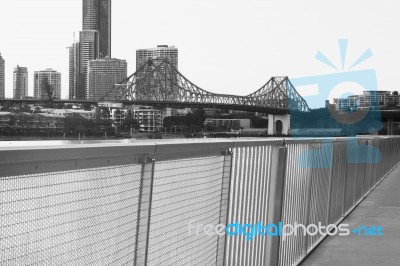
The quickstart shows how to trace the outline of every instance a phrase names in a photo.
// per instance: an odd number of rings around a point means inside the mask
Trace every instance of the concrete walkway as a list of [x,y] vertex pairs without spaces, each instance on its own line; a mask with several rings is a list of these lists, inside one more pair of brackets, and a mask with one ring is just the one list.
[[369,265],[373,266],[400,265],[400,166],[398,166],[380,183],[342,223],[349,224],[351,228],[363,225],[367,226],[380,225],[383,229],[383,236],[358,236],[351,234],[348,236],[336,236],[326,238],[322,243],[301,265],[304,266],[334,266]]

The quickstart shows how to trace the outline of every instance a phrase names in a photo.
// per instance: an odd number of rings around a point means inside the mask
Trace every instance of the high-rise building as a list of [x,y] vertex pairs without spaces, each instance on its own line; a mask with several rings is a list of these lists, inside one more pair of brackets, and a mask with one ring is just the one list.
[[5,97],[5,61],[1,55],[1,52],[0,55],[0,99],[4,99]]
[[89,61],[99,58],[99,32],[96,30],[85,30],[79,32],[78,37],[74,34],[74,41],[69,48],[69,98],[82,100],[86,99],[86,83],[88,67]]
[[79,79],[79,89],[77,99],[87,99],[87,81],[89,62],[99,58],[99,32],[96,30],[85,30],[80,32],[80,61],[79,74],[80,72]]
[[159,45],[155,48],[143,49],[136,50],[136,70],[138,70],[148,59],[153,58],[153,59],[158,58],[167,58],[172,65],[177,69],[178,69],[178,49],[173,46],[163,45]]
[[82,30],[79,34],[79,38],[77,41],[74,36],[74,42],[69,48],[69,99],[87,99],[86,91],[88,91],[87,84],[88,66],[90,60],[94,60],[100,58],[111,57],[111,0],[83,0],[83,15]]
[[[61,73],[56,71],[57,70],[49,69],[45,69],[47,70],[39,71],[35,71],[34,74],[34,98],[39,99],[49,99],[49,93],[51,93],[52,98],[55,99],[61,99]],[[45,81],[46,83],[47,81],[50,86],[51,92],[48,91],[45,86]]]
[[79,38],[75,40],[75,34],[74,36],[74,40],[73,44],[69,47],[68,46],[69,52],[69,99],[85,99],[85,93],[84,88],[81,88],[82,80],[80,76],[80,69],[81,63],[80,58],[81,60],[80,51],[81,51],[80,46]]
[[116,59],[107,57],[102,59],[92,60],[89,63],[87,81],[87,100],[98,100],[102,97],[105,96],[109,89],[110,89],[116,84],[124,80],[127,76],[127,64],[125,60]]
[[100,57],[111,57],[111,0],[83,0],[83,30],[95,30],[99,31],[100,39],[99,38],[100,53]]
[[26,67],[22,67],[18,66],[14,69],[13,76],[13,98],[16,99],[23,99],[28,96],[28,71]]

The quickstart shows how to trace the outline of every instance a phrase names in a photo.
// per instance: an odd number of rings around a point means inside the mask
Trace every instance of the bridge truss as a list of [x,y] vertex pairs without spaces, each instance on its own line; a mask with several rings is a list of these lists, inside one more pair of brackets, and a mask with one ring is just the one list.
[[140,69],[112,88],[108,92],[100,101],[108,101],[129,102],[137,104],[143,104],[174,107],[182,108],[186,107],[191,108],[197,107],[210,108],[231,109],[278,114],[287,113],[290,111],[310,111],[306,102],[298,93],[287,77],[273,77],[263,86],[255,92],[246,96],[229,95],[212,93],[197,86],[180,73],[167,59],[149,59]]

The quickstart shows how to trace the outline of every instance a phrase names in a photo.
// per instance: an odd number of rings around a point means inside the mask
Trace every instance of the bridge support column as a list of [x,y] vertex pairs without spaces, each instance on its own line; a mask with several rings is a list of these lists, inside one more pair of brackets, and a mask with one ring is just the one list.
[[285,115],[275,115],[269,114],[268,117],[268,135],[288,135],[289,132],[291,127],[290,126],[290,116],[289,114]]

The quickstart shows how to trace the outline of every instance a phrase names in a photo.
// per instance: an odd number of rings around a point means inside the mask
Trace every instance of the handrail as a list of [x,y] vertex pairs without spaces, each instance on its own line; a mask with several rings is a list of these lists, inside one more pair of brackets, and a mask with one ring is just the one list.
[[204,224],[265,224],[282,222],[287,225],[296,222],[307,224],[320,222],[324,225],[340,223],[400,161],[400,137],[388,136],[359,136],[347,138],[262,138],[216,139],[136,140],[0,142],[0,202],[2,221],[0,228],[0,263],[26,264],[35,263],[59,265],[72,261],[76,264],[94,263],[101,258],[106,262],[109,258],[137,265],[157,264],[170,265],[298,265],[326,236],[322,235],[289,237],[284,240],[280,237],[256,237],[250,241],[243,235],[187,235],[187,227],[193,222]]

